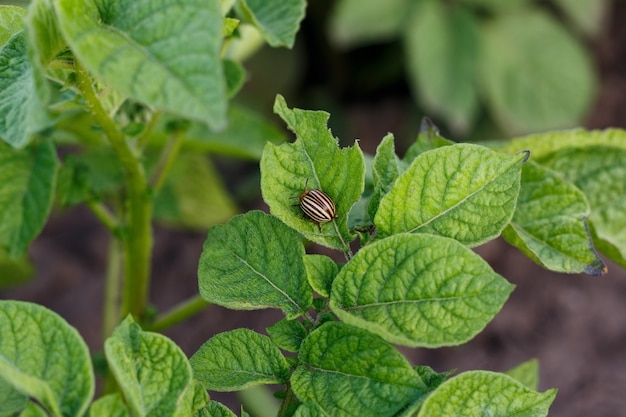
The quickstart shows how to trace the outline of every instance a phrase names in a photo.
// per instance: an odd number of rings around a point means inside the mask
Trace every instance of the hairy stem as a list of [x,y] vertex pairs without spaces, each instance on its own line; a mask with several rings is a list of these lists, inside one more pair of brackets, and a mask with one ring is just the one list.
[[77,61],[75,66],[79,88],[91,112],[103,131],[109,143],[122,164],[126,176],[125,219],[125,229],[122,235],[124,258],[124,279],[122,308],[120,318],[130,313],[139,321],[146,311],[148,297],[151,253],[153,240],[151,223],[152,211],[152,200],[143,167],[126,138],[106,112],[93,89],[92,80],[86,69]]

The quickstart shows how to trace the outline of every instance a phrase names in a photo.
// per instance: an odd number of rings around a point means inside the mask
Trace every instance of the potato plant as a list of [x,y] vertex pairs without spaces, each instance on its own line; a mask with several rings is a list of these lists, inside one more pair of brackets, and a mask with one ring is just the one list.
[[[250,29],[272,46],[291,46],[304,13],[305,1],[89,0],[34,0],[28,8],[0,6],[0,137],[0,237],[2,282],[15,282],[23,271],[26,250],[47,221],[54,200],[60,206],[85,204],[110,232],[112,256],[103,311],[104,342],[103,388],[94,399],[96,374],[90,353],[80,334],[59,315],[37,304],[15,300],[0,300],[0,416],[234,416],[234,412],[208,396],[211,391],[237,391],[256,385],[279,385],[275,416],[545,416],[557,390],[538,391],[538,362],[534,359],[501,373],[481,370],[436,372],[426,364],[411,364],[395,346],[435,348],[462,344],[472,339],[498,314],[514,287],[471,249],[501,235],[540,266],[562,273],[605,274],[606,268],[597,251],[626,267],[625,176],[626,132],[617,129],[556,131],[484,145],[453,142],[442,137],[428,118],[405,156],[396,155],[393,134],[383,137],[374,155],[365,155],[356,143],[343,149],[328,128],[328,112],[291,108],[279,93],[273,108],[296,138],[285,142],[264,120],[228,102],[243,82],[244,67],[233,57],[257,41]],[[198,295],[170,311],[151,313],[149,307],[150,266],[155,219],[181,226],[209,227],[198,265]],[[241,328],[213,335],[189,358],[174,341],[158,332],[214,304],[237,310],[279,309],[285,317],[260,333]],[[205,156],[209,151],[260,159],[261,193],[270,213],[256,210],[236,215]],[[297,199],[306,189],[323,192],[323,200],[311,200],[304,213]],[[336,251],[336,258],[307,251],[309,241]],[[246,403],[241,416],[260,408],[254,401]]]

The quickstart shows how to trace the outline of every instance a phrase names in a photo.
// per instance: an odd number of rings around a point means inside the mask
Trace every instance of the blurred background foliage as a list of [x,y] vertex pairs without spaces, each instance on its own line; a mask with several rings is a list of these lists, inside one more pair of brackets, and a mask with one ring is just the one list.
[[[510,137],[535,132],[579,126],[583,124],[597,97],[599,84],[598,70],[592,54],[593,41],[606,26],[611,2],[607,0],[391,0],[383,3],[373,0],[321,0],[308,3],[307,14],[294,51],[262,49],[247,62],[249,81],[239,99],[259,101],[261,107],[268,107],[276,92],[284,94],[289,102],[304,108],[321,108],[331,112],[336,119],[350,103],[382,101],[390,97],[411,99],[406,104],[414,116],[408,127],[409,132],[415,132],[422,114],[432,117],[445,134],[456,139],[475,140]],[[336,134],[343,138],[341,123],[335,122]]]
[[[293,49],[270,47],[252,25],[242,22],[224,47],[227,75],[234,78],[233,95],[243,83],[243,89],[234,96],[229,113],[229,127],[221,132],[213,132],[199,123],[191,124],[184,147],[185,152],[209,154],[213,158],[204,162],[203,174],[213,177],[202,189],[208,189],[205,195],[186,192],[180,187],[169,186],[163,191],[178,199],[162,198],[157,205],[156,215],[167,223],[200,230],[231,217],[240,203],[244,209],[258,201],[258,161],[266,141],[278,142],[288,138],[280,121],[271,112],[274,97],[280,92],[292,106],[308,109],[322,109],[331,113],[330,125],[334,134],[347,145],[360,138],[363,149],[371,153],[388,130],[395,133],[399,151],[405,150],[415,138],[422,116],[430,116],[445,136],[458,141],[473,141],[507,138],[524,134],[584,125],[599,94],[599,69],[593,54],[594,41],[606,26],[612,2],[607,0],[404,0],[310,0]],[[88,115],[86,122],[71,118],[55,132],[56,143],[87,143],[86,137],[95,135]],[[61,175],[69,179],[88,174],[95,158],[87,153],[85,161],[75,160],[66,165],[72,172]],[[221,202],[214,207],[218,212],[185,224],[180,219],[212,199]],[[166,118],[148,145],[162,147],[168,134]],[[175,173],[176,177],[199,178],[198,173],[180,168]],[[121,106],[117,118],[130,117],[126,106]],[[228,9],[236,1],[223,0],[223,8]],[[13,1],[9,3],[26,7],[29,1]],[[228,16],[238,17],[233,10]]]
[[[200,123],[191,123],[179,160],[156,202],[155,217],[162,224],[179,229],[204,231],[210,225],[222,223],[238,212],[261,206],[258,162],[266,141],[279,142],[291,137],[278,117],[271,113],[276,94],[283,94],[290,106],[329,111],[331,131],[347,146],[358,139],[363,149],[371,155],[386,132],[394,132],[400,155],[415,140],[422,116],[430,116],[445,136],[460,142],[508,138],[529,133],[584,125],[599,93],[599,69],[593,53],[597,37],[605,31],[613,1],[607,0],[352,0],[310,0],[293,49],[270,47],[254,27],[242,21],[224,46],[225,67],[233,97],[229,112],[229,127],[222,132],[213,132]],[[58,207],[68,208],[90,197],[105,200],[120,191],[121,170],[109,150],[99,147],[101,139],[88,113],[78,113],[61,121],[52,136],[60,146],[60,158],[63,163],[59,176]],[[120,106],[116,118],[130,129],[146,110],[127,102]],[[166,144],[169,123],[178,122],[168,115],[157,128],[148,145],[154,151]],[[237,1],[222,0],[225,11]],[[27,7],[28,1],[1,2]],[[149,170],[156,162],[148,156],[146,166]],[[89,145],[77,152],[74,144]],[[235,6],[228,16],[238,18]]]

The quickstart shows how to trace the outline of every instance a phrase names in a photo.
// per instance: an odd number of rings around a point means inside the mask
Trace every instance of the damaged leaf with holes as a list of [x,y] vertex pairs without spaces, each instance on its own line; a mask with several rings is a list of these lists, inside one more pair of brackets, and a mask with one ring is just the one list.
[[[327,112],[296,109],[289,109],[283,97],[278,95],[274,105],[274,110],[286,123],[289,128],[296,136],[296,141],[277,146],[271,143],[266,145],[261,162],[261,188],[264,200],[268,205],[272,214],[289,226],[297,230],[308,239],[320,244],[347,252],[349,242],[355,238],[349,230],[347,224],[348,213],[363,192],[365,169],[363,154],[356,143],[350,147],[340,148],[338,141],[332,134],[327,125],[330,116]],[[306,188],[321,190],[336,204],[336,218],[318,228],[316,223],[302,213],[298,203],[298,197]]]

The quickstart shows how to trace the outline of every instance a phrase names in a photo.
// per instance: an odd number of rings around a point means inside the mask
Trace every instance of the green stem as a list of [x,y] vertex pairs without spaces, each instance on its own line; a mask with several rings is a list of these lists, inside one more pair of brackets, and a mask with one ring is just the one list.
[[60,60],[53,60],[48,64],[51,69],[55,69],[72,70],[75,68],[75,65],[71,62]]
[[[110,240],[107,264],[107,272],[105,284],[105,291],[103,303],[103,315],[102,328],[103,340],[106,340],[112,333],[114,328],[120,321],[121,290],[122,284],[123,253],[121,243],[117,237],[112,236]],[[106,394],[114,391],[116,384],[112,372],[107,372],[105,377],[104,390]]]
[[155,111],[146,128],[137,141],[137,147],[140,149],[144,149],[148,140],[149,140],[156,125],[163,113],[162,111]]
[[120,226],[119,221],[111,211],[103,204],[99,202],[93,201],[87,201],[86,204],[94,214],[101,222],[111,233],[113,236],[117,236],[119,227]]
[[103,304],[103,339],[109,337],[115,327],[120,321],[121,317],[118,315],[120,311],[122,278],[123,251],[119,240],[112,238],[110,242],[107,264],[107,271],[105,287],[105,291]]
[[304,315],[305,321],[306,319],[309,323],[314,324],[316,321],[309,313],[305,311],[303,315]]
[[296,397],[291,388],[289,383],[287,383],[285,393],[285,397],[282,402],[278,413],[276,417],[283,417],[288,415],[292,408],[298,401],[297,397]]
[[126,228],[123,238],[124,260],[124,287],[121,317],[129,313],[133,314],[137,320],[141,319],[147,307],[152,241],[153,237],[151,224],[152,208],[152,201],[143,167],[139,160],[135,155],[124,135],[106,112],[97,97],[92,85],[92,81],[87,71],[77,60],[75,66],[78,84],[81,92],[95,119],[101,127],[124,169],[126,176],[127,193],[126,200]]
[[344,255],[347,261],[349,261],[353,256],[352,250],[351,249],[349,245],[344,240],[338,227],[336,220],[332,219],[334,220],[332,222],[338,237],[340,240],[344,249],[343,248]]
[[178,130],[172,134],[167,144],[161,153],[160,158],[155,169],[150,182],[155,194],[160,190],[171,169],[183,143],[184,135],[184,130]]
[[173,308],[159,316],[152,324],[148,326],[148,330],[153,331],[162,331],[171,327],[202,311],[202,310],[210,304],[198,295],[193,297],[173,307]]

